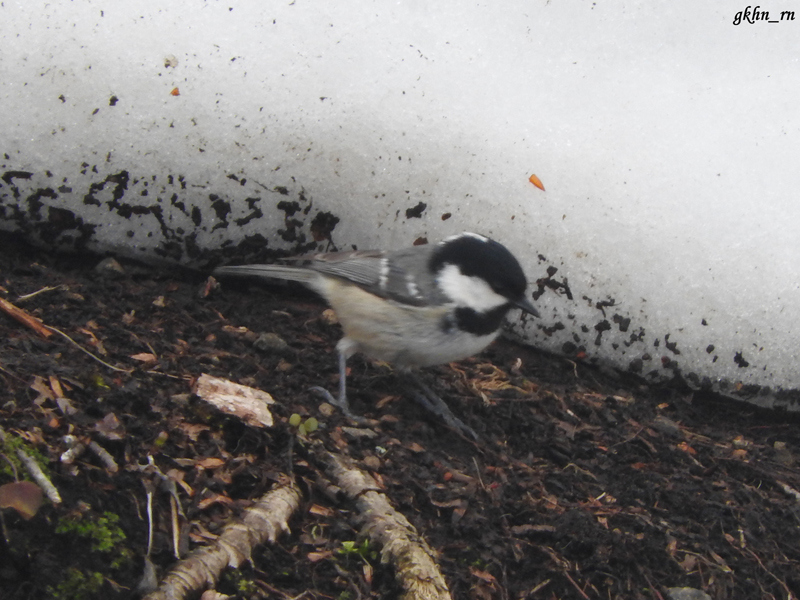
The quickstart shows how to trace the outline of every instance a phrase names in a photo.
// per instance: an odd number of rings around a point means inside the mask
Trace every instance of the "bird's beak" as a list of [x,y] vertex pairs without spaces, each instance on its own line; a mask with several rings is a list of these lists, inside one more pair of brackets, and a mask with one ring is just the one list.
[[522,298],[514,302],[513,301],[513,305],[530,314],[538,318],[541,318],[541,316],[537,310],[526,297],[523,296]]

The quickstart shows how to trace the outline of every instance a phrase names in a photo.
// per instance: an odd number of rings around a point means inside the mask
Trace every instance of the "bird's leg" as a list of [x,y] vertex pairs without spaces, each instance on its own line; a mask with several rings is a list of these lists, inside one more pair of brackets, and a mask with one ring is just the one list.
[[412,372],[406,372],[405,377],[420,389],[421,391],[410,390],[415,400],[428,410],[441,418],[447,425],[464,433],[469,435],[473,440],[479,440],[478,436],[473,430],[454,415],[452,411],[442,399],[426,384],[422,380],[419,376]]
[[331,404],[338,407],[346,417],[356,422],[360,423],[364,422],[364,418],[353,414],[350,409],[346,394],[346,363],[347,357],[344,352],[338,351],[339,369],[339,398],[334,398],[330,392],[324,388],[316,386],[309,389],[318,394]]

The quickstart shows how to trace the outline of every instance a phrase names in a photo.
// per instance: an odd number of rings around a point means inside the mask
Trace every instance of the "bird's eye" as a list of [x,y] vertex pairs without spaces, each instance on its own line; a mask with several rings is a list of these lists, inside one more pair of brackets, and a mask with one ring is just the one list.
[[505,297],[508,296],[508,291],[507,287],[501,284],[497,283],[490,283],[491,290],[497,294]]

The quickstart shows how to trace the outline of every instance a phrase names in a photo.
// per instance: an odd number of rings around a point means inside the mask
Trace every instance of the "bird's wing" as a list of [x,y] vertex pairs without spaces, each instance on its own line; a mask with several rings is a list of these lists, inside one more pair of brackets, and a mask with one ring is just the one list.
[[380,251],[351,251],[349,252],[336,252],[319,254],[287,260],[291,261],[296,260],[301,261],[304,267],[322,273],[339,277],[364,287],[379,285],[385,253]]
[[376,295],[407,305],[419,306],[443,303],[443,299],[427,272],[425,257],[428,250],[423,246],[391,253],[380,251],[361,251],[328,253],[305,257],[305,267],[315,271],[347,280]]

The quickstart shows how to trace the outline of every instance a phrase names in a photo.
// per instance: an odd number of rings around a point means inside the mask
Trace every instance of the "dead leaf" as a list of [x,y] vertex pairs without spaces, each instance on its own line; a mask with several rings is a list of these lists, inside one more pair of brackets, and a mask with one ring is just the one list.
[[61,385],[57,377],[50,375],[49,380],[51,389],[56,397],[63,397],[64,395]]
[[470,569],[470,573],[474,576],[487,583],[496,583],[496,578],[488,572],[472,567]]
[[197,466],[211,470],[219,468],[225,464],[225,461],[215,457],[209,457],[198,460],[196,463]]
[[332,551],[321,551],[319,552],[312,552],[308,553],[307,557],[309,561],[313,563],[321,561],[332,557]]
[[690,554],[686,554],[683,560],[680,564],[683,569],[688,573],[694,571],[696,567],[697,561],[697,557]]
[[108,440],[122,440],[126,433],[121,423],[114,413],[109,413],[101,420],[95,424],[95,430]]
[[69,416],[77,414],[78,410],[73,406],[70,400],[64,397],[57,397],[55,400],[59,409],[65,415]]
[[150,364],[157,362],[157,358],[154,354],[150,353],[138,353],[140,354],[131,355],[130,357],[131,359]]
[[215,504],[221,504],[227,506],[232,506],[235,502],[229,497],[224,495],[218,494],[213,494],[213,495],[200,501],[198,504],[199,509],[203,510]]
[[33,482],[25,481],[20,481],[0,486],[0,509],[5,508],[12,508],[18,512],[23,519],[28,520],[32,518],[37,513],[43,502],[43,494],[41,488]]
[[53,400],[55,397],[49,384],[45,382],[44,378],[35,375],[34,381],[29,387],[38,393],[37,398],[33,400],[34,405],[40,406],[47,400]]
[[733,572],[727,564],[725,560],[719,555],[712,551],[710,551],[710,555],[719,566],[723,572],[729,573]]
[[190,440],[196,442],[201,434],[210,430],[209,426],[201,424],[185,423],[181,423],[179,426],[180,430],[185,433]]

